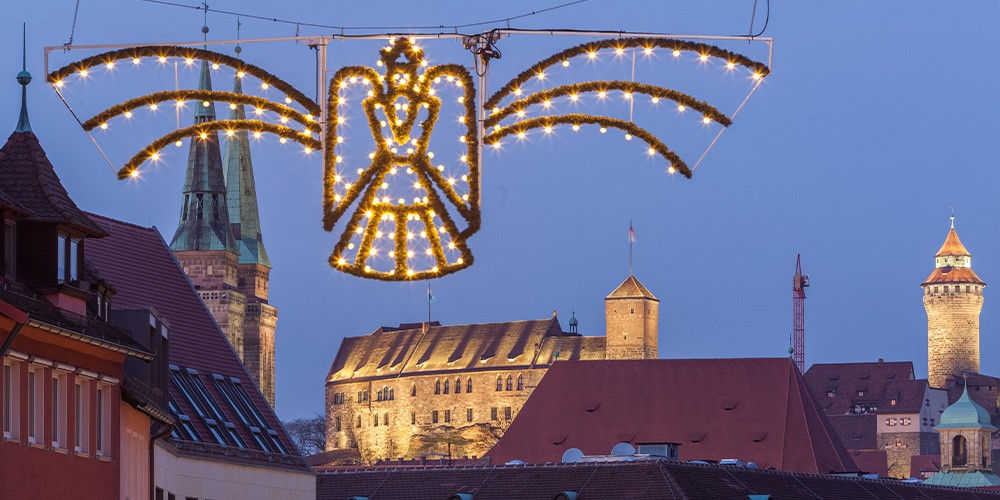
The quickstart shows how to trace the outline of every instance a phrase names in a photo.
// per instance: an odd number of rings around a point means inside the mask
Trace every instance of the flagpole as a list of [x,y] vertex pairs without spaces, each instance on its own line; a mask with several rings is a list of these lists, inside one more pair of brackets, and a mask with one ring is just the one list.
[[431,296],[430,284],[428,280],[427,287],[427,321],[428,327],[431,320],[431,300],[432,294]]
[[632,265],[633,259],[632,254],[633,240],[632,236],[633,230],[632,222],[630,219],[629,233],[628,231],[629,251],[629,276],[632,276],[632,271],[633,267]]

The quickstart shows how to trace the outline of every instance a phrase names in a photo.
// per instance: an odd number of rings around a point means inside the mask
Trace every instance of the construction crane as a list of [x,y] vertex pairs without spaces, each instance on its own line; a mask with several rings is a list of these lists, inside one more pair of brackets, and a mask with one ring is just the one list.
[[809,276],[802,273],[801,260],[801,255],[797,253],[795,273],[793,279],[793,323],[792,346],[790,351],[793,361],[798,368],[800,372],[804,373],[805,354],[804,304],[806,297],[805,288],[809,287]]

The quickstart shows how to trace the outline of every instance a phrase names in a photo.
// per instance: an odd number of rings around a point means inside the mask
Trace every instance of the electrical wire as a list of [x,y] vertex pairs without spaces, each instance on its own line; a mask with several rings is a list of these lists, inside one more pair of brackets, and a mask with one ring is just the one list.
[[770,7],[770,0],[766,0],[766,14],[764,26],[761,29],[757,34],[753,34],[753,27],[754,25],[757,7],[757,0],[754,0],[754,5],[753,9],[750,23],[750,27],[748,30],[748,36],[751,38],[755,38],[761,36],[765,31],[769,23]]
[[249,18],[283,24],[338,30],[342,32],[347,31],[382,30],[405,30],[458,29],[506,23],[519,19],[540,14],[587,2],[588,0],[575,0],[542,9],[521,14],[515,16],[484,21],[452,25],[414,26],[355,26],[333,25],[292,20],[251,14],[200,6],[195,6],[164,0],[141,0],[145,2],[175,7],[202,10],[219,14]]

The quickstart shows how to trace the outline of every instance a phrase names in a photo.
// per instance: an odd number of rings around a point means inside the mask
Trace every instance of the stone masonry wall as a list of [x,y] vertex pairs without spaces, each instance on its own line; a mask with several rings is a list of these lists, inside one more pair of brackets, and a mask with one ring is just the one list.
[[879,433],[877,439],[878,449],[885,450],[887,454],[888,472],[890,477],[901,479],[910,478],[911,457],[917,455],[932,455],[940,453],[937,432],[933,432],[913,432]]
[[658,302],[637,298],[622,298],[620,299],[606,299],[606,317],[607,359],[656,359],[658,355]]
[[277,319],[277,309],[265,303],[257,302],[251,302],[246,305],[243,323],[244,354],[243,361],[247,369],[273,408],[275,404],[274,386],[275,374],[274,360],[275,352],[275,335]]
[[[928,319],[928,379],[930,386],[938,388],[946,387],[947,375],[960,375],[965,372],[978,373],[980,368],[980,313],[984,302],[980,287],[973,285],[970,292],[954,293],[960,285],[935,285],[925,287],[924,304]],[[944,293],[947,288],[952,293]]]
[[[521,367],[520,369],[482,371],[456,371],[444,374],[417,375],[358,382],[350,381],[328,383],[326,387],[327,421],[327,450],[357,447],[363,462],[370,463],[379,459],[434,457],[447,456],[450,441],[452,457],[483,456],[496,440],[490,434],[501,434],[508,424],[507,413],[514,418],[545,373],[548,367],[536,368]],[[466,391],[470,376],[473,383],[473,392]],[[461,382],[461,393],[455,393],[456,380]],[[524,376],[523,388],[518,388],[518,376]],[[441,381],[441,394],[435,394],[435,386]],[[496,391],[498,375],[501,381],[501,391]],[[448,380],[448,394],[444,393],[444,380]],[[340,393],[344,398],[344,403],[338,403]],[[511,379],[510,391],[507,385],[508,375]]]

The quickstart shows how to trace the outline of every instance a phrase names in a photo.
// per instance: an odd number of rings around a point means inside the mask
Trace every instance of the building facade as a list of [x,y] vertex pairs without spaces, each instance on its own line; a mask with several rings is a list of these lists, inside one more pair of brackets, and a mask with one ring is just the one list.
[[935,256],[935,268],[929,277],[922,284],[924,305],[928,320],[928,381],[932,387],[947,388],[949,377],[958,377],[970,373],[980,373],[980,314],[983,304],[983,290],[986,285],[971,268],[971,255],[959,239],[952,219],[952,225],[943,245]]
[[[443,326],[435,322],[380,328],[366,336],[344,338],[326,380],[327,450],[357,449],[357,460],[367,464],[386,459],[432,457],[458,458],[483,455],[500,438],[552,364],[561,360],[644,359],[657,355],[658,301],[634,276],[630,276],[606,298],[609,336],[581,336],[575,316],[569,320],[570,332],[564,332],[557,318],[503,323]],[[614,336],[615,352],[609,350]]]
[[[277,309],[268,302],[269,275],[271,264],[263,244],[249,142],[248,131],[228,132],[224,158],[221,151],[218,133],[212,132],[191,141],[179,224],[169,246],[231,344],[272,406],[275,402],[274,385],[274,356]],[[207,101],[195,111],[195,124],[216,120],[215,104]],[[202,61],[199,89],[208,91],[212,88],[209,62]],[[229,119],[246,119],[244,105],[233,105]],[[240,78],[236,78],[233,92],[242,93]]]

